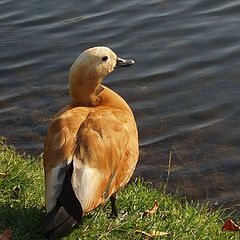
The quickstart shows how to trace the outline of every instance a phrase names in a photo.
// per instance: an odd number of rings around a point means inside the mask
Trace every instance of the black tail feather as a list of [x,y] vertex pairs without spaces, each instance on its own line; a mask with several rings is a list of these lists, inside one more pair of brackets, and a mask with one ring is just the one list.
[[71,178],[73,170],[73,162],[71,162],[68,166],[66,173],[66,174],[62,188],[62,190],[59,196],[59,202],[60,200],[62,207],[63,205],[65,209],[76,221],[81,222],[83,212],[82,207],[73,190],[71,182]]
[[58,199],[57,204],[53,210],[49,213],[47,215],[43,223],[42,232],[43,236],[49,239],[57,239],[65,236],[77,222],[81,222],[83,213],[82,207],[75,194],[72,187],[71,182],[71,177],[73,170],[73,162],[67,166],[66,173],[61,192]]
[[56,239],[61,238],[68,234],[73,226],[75,225],[76,221],[73,217],[71,217],[61,204],[58,202],[56,206],[51,212],[47,214],[46,218],[44,220],[42,227],[42,233],[45,238],[50,239]]

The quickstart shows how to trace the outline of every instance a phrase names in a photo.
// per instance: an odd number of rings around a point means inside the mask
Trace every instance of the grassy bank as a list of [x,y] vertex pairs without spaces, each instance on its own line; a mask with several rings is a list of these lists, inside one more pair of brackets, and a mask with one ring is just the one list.
[[[232,232],[222,232],[221,229],[223,223],[221,211],[210,212],[207,206],[201,208],[197,203],[195,207],[187,202],[180,204],[180,199],[176,196],[166,195],[163,190],[159,190],[153,189],[149,184],[143,183],[139,178],[136,181],[121,191],[118,195],[118,206],[121,216],[115,219],[110,217],[111,208],[109,203],[84,217],[82,224],[77,225],[69,236],[63,239],[147,239],[140,233],[135,233],[135,229],[147,232],[158,231],[170,233],[170,236],[160,237],[154,237],[150,239],[235,239],[239,239],[239,234]],[[0,147],[0,232],[6,229],[11,229],[14,231],[13,238],[18,240],[25,239],[43,239],[41,236],[41,223],[44,217],[45,210],[44,205],[43,169],[40,160],[34,159],[28,156],[21,156],[15,153],[14,149],[7,148],[1,140]],[[155,200],[159,202],[159,209],[151,216],[142,216],[144,211],[153,207]]]

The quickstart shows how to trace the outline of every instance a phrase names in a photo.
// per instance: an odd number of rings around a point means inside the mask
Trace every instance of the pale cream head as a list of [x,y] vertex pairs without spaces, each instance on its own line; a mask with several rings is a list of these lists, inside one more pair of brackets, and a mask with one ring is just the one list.
[[82,54],[81,53],[73,64],[70,70],[69,83],[70,81],[70,93],[72,97],[74,105],[93,106],[97,104],[98,100],[98,95],[102,88],[100,84],[104,77],[113,71],[115,68],[132,65],[135,62],[132,60],[126,60],[118,58],[114,52],[110,49],[106,47],[96,47],[85,50]]
[[73,64],[71,68],[71,72],[77,68],[81,70],[80,68],[84,67],[84,71],[91,75],[92,74],[96,74],[97,79],[98,78],[102,78],[106,76],[108,74],[113,71],[116,64],[117,58],[116,54],[110,49],[106,47],[93,47],[95,48],[90,48],[86,50],[81,54],[79,56]]

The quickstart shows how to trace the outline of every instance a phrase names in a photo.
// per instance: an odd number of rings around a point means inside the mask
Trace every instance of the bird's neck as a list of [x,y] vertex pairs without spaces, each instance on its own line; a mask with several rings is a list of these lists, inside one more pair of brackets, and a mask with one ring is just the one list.
[[103,88],[100,83],[101,83],[101,79],[97,80],[90,79],[81,79],[85,76],[77,77],[76,75],[72,74],[71,73],[69,80],[69,90],[72,97],[72,101],[74,105],[79,106],[95,106],[99,105],[100,101],[100,99],[99,95],[103,89]]

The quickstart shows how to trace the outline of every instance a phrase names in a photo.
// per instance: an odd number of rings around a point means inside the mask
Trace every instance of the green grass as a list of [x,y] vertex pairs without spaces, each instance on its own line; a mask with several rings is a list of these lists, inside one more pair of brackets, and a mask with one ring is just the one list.
[[[224,239],[239,239],[239,234],[234,232],[222,232],[221,228],[223,224],[222,216],[223,212],[220,210],[212,212],[208,210],[208,206],[200,206],[200,204],[189,203],[185,200],[180,200],[177,195],[166,195],[164,189],[157,190],[151,187],[151,184],[146,183],[137,178],[133,183],[118,193],[118,197],[117,202],[119,211],[122,216],[118,218],[110,218],[110,202],[92,212],[83,218],[83,223],[75,226],[72,232],[65,239],[141,239],[146,239],[146,237],[134,232],[134,229],[141,230],[149,233],[154,230],[171,233],[171,236],[161,237],[150,238],[152,239],[197,239],[214,239],[219,240]],[[41,223],[44,217],[45,212],[44,203],[44,176],[41,161],[27,156],[22,156],[16,153],[14,149],[5,146],[1,140],[0,148],[0,232],[6,229],[12,229],[14,232],[13,239],[43,239],[41,236]],[[143,217],[143,212],[147,209],[151,209],[156,199],[159,203],[159,209],[152,217],[148,216]]]

